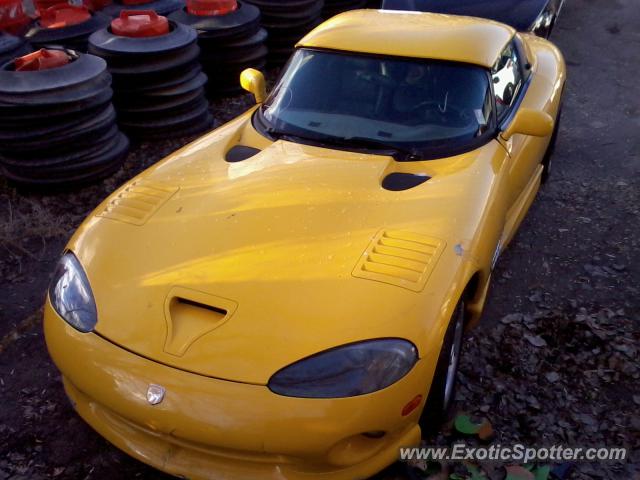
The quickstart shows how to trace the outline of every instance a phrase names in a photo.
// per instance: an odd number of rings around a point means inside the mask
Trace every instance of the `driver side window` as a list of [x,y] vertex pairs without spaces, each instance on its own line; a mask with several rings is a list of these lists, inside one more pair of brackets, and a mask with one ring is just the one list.
[[523,83],[523,78],[521,66],[517,51],[513,43],[510,43],[505,49],[491,71],[494,91],[496,99],[496,106],[498,121],[502,120],[507,114],[518,95]]

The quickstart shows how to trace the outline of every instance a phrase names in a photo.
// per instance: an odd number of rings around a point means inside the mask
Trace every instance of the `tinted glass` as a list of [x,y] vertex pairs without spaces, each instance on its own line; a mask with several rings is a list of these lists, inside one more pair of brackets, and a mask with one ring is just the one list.
[[503,52],[500,58],[492,70],[492,78],[496,100],[496,106],[498,118],[503,118],[509,110],[509,108],[513,103],[522,85],[522,73],[520,64],[516,49],[511,43]]
[[462,64],[315,51],[302,49],[296,52],[283,76],[261,110],[262,120],[272,129],[318,140],[334,140],[363,139],[408,148],[427,149],[431,146],[451,145],[460,146],[476,141],[486,131],[491,122],[492,106],[488,72],[479,67]]

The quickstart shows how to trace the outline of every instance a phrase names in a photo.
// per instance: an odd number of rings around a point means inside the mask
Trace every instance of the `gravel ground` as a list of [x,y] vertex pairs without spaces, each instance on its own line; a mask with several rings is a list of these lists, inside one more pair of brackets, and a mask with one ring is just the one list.
[[[522,442],[529,445],[627,446],[632,456],[626,463],[578,463],[567,479],[640,479],[640,298],[640,90],[638,86],[640,51],[640,0],[568,0],[553,37],[565,54],[570,72],[551,182],[540,193],[514,242],[499,261],[482,324],[466,338],[456,407],[476,419],[488,418],[495,430],[494,443]],[[103,198],[126,180],[192,139],[137,144],[120,172],[96,186],[50,195],[19,192],[0,182],[0,479],[74,478],[162,478],[166,477],[117,451],[81,421],[68,404],[42,338],[40,308],[51,271],[69,235]],[[235,116],[252,104],[249,95],[215,102],[212,106],[218,125]],[[380,479],[424,478],[427,474],[396,465],[380,475]],[[427,443],[447,445],[456,437],[449,425]],[[503,478],[502,469],[485,467],[489,478]]]

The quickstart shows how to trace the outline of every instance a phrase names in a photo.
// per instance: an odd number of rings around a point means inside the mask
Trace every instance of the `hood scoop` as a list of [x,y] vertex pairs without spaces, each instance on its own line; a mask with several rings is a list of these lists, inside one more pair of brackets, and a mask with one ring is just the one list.
[[196,341],[224,324],[233,315],[238,305],[229,299],[218,297],[201,292],[181,287],[173,287],[167,298],[165,304],[165,318],[167,326],[167,332],[164,347],[165,352],[178,357],[183,356]]
[[144,180],[140,180],[132,182],[124,187],[114,196],[110,200],[104,210],[97,214],[98,217],[107,218],[139,226],[144,224],[179,188],[170,187]]
[[425,174],[415,174],[409,173],[395,172],[387,175],[382,182],[382,187],[387,190],[392,191],[401,191],[408,190],[422,184],[431,178]]
[[381,231],[375,237],[360,259],[352,273],[354,277],[378,281],[408,289],[417,292],[423,289],[446,244],[441,240],[409,232],[397,231]]
[[225,160],[230,163],[233,163],[242,161],[252,157],[260,152],[261,150],[252,147],[241,145],[237,145],[233,147],[226,153]]

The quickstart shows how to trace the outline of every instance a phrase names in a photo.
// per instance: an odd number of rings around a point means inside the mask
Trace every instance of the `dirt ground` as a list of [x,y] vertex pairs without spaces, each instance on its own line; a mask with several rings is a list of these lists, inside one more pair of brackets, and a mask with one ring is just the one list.
[[[564,51],[569,71],[563,117],[550,183],[544,187],[512,245],[499,260],[482,324],[466,338],[457,402],[458,410],[491,420],[499,443],[521,442],[532,445],[627,446],[632,456],[626,463],[578,464],[567,479],[640,479],[640,139],[640,0],[568,0],[552,38]],[[98,185],[69,192],[48,195],[18,192],[0,180],[0,479],[58,479],[159,478],[167,477],[117,451],[82,422],[69,406],[43,341],[40,309],[50,274],[68,237],[91,210],[120,184],[191,139],[138,144],[119,173]],[[248,95],[214,102],[212,108],[218,124],[234,117],[252,103]],[[398,464],[379,476],[387,479],[413,475]],[[446,445],[452,439],[446,427],[428,442]],[[489,478],[499,478],[500,472],[488,471]]]

